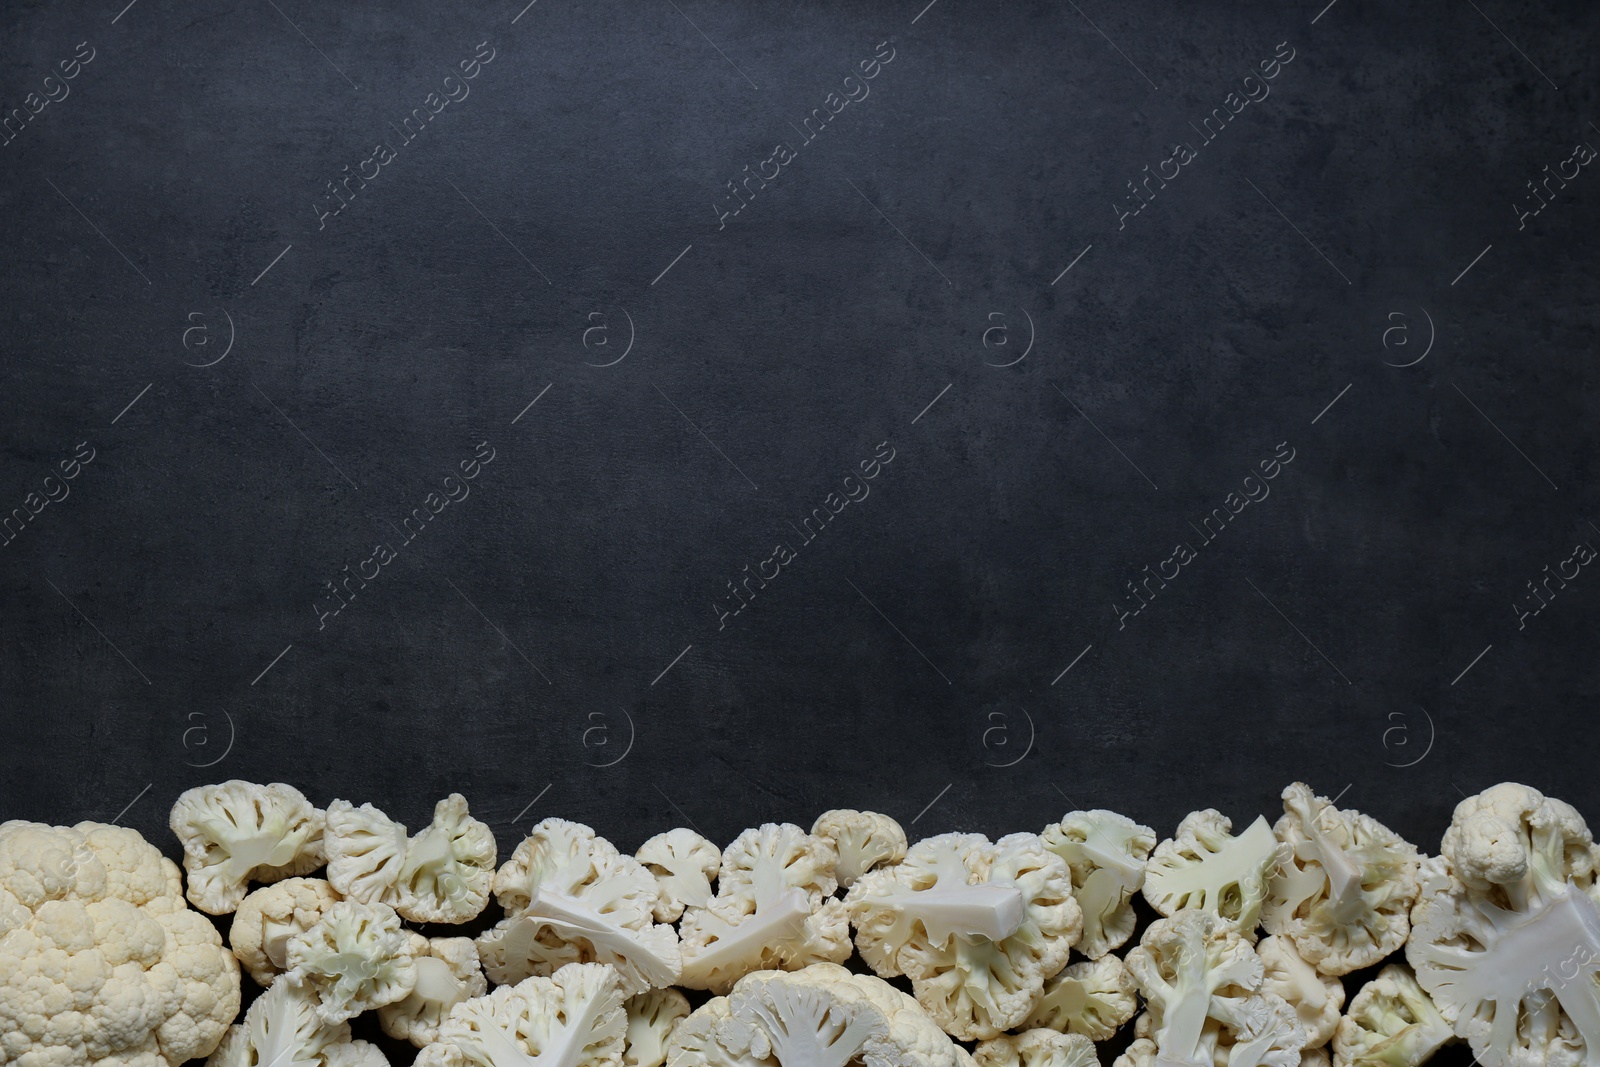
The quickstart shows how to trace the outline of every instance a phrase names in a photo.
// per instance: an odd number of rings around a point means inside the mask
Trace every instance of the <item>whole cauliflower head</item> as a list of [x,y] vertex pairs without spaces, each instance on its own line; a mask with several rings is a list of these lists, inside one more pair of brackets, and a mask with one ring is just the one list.
[[897,821],[885,814],[847,809],[837,809],[823,812],[813,824],[811,834],[828,839],[837,853],[835,876],[840,888],[849,889],[861,875],[874,868],[899,862],[907,852],[907,837]]
[[641,845],[634,857],[656,877],[658,892],[653,914],[659,923],[677,921],[685,907],[707,905],[712,895],[712,885],[722,861],[721,852],[716,845],[693,830],[679,827],[654,836]]
[[1324,1046],[1332,1037],[1339,1024],[1345,997],[1344,987],[1338,978],[1320,973],[1298,953],[1293,942],[1279,936],[1268,936],[1256,946],[1264,967],[1263,991],[1280,997],[1292,1007],[1306,1035],[1305,1048]]
[[1158,913],[1169,917],[1184,908],[1207,911],[1235,924],[1241,934],[1252,941],[1266,896],[1268,879],[1280,862],[1284,851],[1264,818],[1259,816],[1242,834],[1231,835],[1232,822],[1213,808],[1191,813],[1180,822],[1174,837],[1159,844],[1147,862],[1142,895]]
[[1133,1018],[1137,1010],[1137,986],[1121,958],[1108,954],[1098,959],[1072,964],[1044,983],[1043,995],[1023,1024],[1030,1028],[1045,1028],[1086,1037],[1093,1041],[1108,1041],[1119,1028]]
[[233,779],[224,783],[193,788],[181,794],[170,813],[169,826],[184,848],[184,867],[188,875],[188,900],[201,910],[216,916],[234,911],[245,896],[249,880],[270,883],[289,877],[309,874],[324,863],[323,833],[326,817],[297,788],[280,782],[263,785]]
[[229,943],[236,958],[255,982],[264,988],[270,988],[280,974],[287,970],[287,945],[291,938],[308,930],[341,896],[325,879],[294,877],[260,888],[248,894],[236,910],[229,934]]
[[1067,812],[1060,822],[1045,828],[1041,836],[1047,848],[1067,862],[1071,875],[1074,895],[1083,914],[1083,933],[1075,947],[1087,958],[1098,959],[1126,943],[1135,929],[1135,915],[1129,899],[1143,886],[1146,862],[1157,840],[1153,830],[1113,811],[1097,810]]
[[1363,985],[1353,999],[1333,1038],[1333,1061],[1336,1067],[1418,1067],[1455,1036],[1451,1026],[1418,983],[1409,968],[1396,963],[1384,967],[1375,978]]
[[417,973],[413,944],[394,910],[383,904],[367,904],[346,900],[334,904],[304,933],[291,937],[286,948],[287,980],[299,986],[308,986],[317,997],[317,1012],[325,1023],[341,1023],[360,1013],[405,999],[416,985]]
[[913,846],[900,864],[864,874],[845,898],[862,958],[881,976],[909,976],[917,999],[946,1031],[961,1039],[987,1040],[1022,1022],[1039,1002],[1045,980],[1062,970],[1083,924],[1067,867],[1035,834],[1012,834],[993,843],[981,835],[952,833],[926,839]]
[[1053,1029],[1029,1029],[1016,1034],[1007,1034],[979,1043],[974,1050],[973,1057],[979,1067],[1100,1067],[1093,1041],[1084,1035],[1064,1033]]
[[0,822],[0,1064],[47,1067],[98,1062],[160,1067],[207,1055],[215,1049],[240,1007],[239,967],[209,920],[185,906],[180,869],[132,829],[87,822],[68,828],[21,821]]
[[622,1062],[625,1067],[660,1067],[665,1062],[669,1041],[678,1023],[690,1014],[689,1000],[676,988],[655,989],[632,997],[625,1004],[627,1022]]
[[620,1067],[626,1032],[625,996],[621,976],[609,965],[578,963],[559,967],[550,977],[534,976],[456,1005],[440,1028],[439,1039],[421,1052],[415,1061],[423,1067],[595,1067]]
[[474,940],[465,937],[429,938],[410,931],[407,938],[416,969],[416,983],[408,996],[377,1008],[380,1021],[385,1034],[422,1048],[438,1040],[441,1025],[454,1007],[465,1000],[483,995],[487,989]]

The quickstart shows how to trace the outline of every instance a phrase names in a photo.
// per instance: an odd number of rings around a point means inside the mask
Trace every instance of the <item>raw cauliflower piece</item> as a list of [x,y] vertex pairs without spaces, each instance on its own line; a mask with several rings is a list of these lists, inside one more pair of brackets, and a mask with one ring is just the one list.
[[1353,999],[1332,1040],[1335,1067],[1418,1067],[1455,1036],[1452,1028],[1406,966],[1393,964],[1384,967],[1375,978],[1362,986]]
[[1331,1067],[1329,1055],[1326,1047],[1302,1049],[1299,1063],[1299,1067]]
[[1306,1036],[1297,1019],[1295,1009],[1281,998],[1271,994],[1261,994],[1238,1001],[1229,1001],[1219,1011],[1224,1023],[1218,1046],[1225,1067],[1299,1067]]
[[365,903],[388,903],[404,918],[414,922],[464,923],[476,917],[486,907],[495,872],[496,844],[490,827],[470,816],[467,800],[457,792],[437,803],[431,824],[408,839],[405,827],[368,803],[356,808],[346,801],[336,800],[328,808],[326,840],[329,880],[345,897]]
[[1264,967],[1263,991],[1281,997],[1295,1010],[1299,1022],[1306,1033],[1305,1048],[1319,1048],[1330,1040],[1339,1024],[1345,997],[1343,985],[1336,977],[1321,974],[1299,955],[1293,942],[1278,936],[1268,936],[1256,946]]
[[1284,851],[1264,817],[1259,817],[1239,836],[1231,836],[1231,821],[1213,808],[1191,813],[1181,821],[1173,837],[1158,845],[1146,865],[1143,895],[1154,909],[1168,918],[1185,907],[1207,911],[1235,924],[1243,936],[1252,941],[1265,898],[1268,879],[1280,862]]
[[1097,810],[1067,812],[1060,822],[1047,826],[1041,835],[1046,847],[1067,862],[1072,878],[1073,892],[1083,914],[1084,931],[1075,947],[1084,956],[1097,960],[1126,943],[1135,929],[1135,916],[1130,899],[1143,885],[1146,862],[1157,841],[1155,831],[1113,811]]
[[627,1022],[622,1062],[625,1067],[661,1067],[666,1058],[668,1043],[678,1022],[689,1015],[691,1009],[687,998],[675,988],[653,990],[631,997],[625,1004]]
[[240,1008],[239,966],[210,921],[185,905],[180,869],[132,829],[87,822],[68,828],[21,821],[0,822],[0,1062],[30,1067],[96,1063],[151,1067],[179,1064],[212,1053]]
[[430,938],[408,931],[409,948],[416,964],[416,984],[406,997],[378,1008],[379,1018],[384,1032],[391,1037],[407,1041],[421,1049],[438,1039],[440,1026],[457,1003],[485,994],[487,988],[474,941],[467,937]]
[[323,1067],[345,1054],[334,1050],[351,1042],[348,1024],[326,1024],[317,1013],[315,996],[307,989],[294,987],[290,982],[279,982],[252,1003],[242,1022],[232,1026],[206,1062],[206,1067]]
[[1138,1037],[1152,1039],[1161,1059],[1175,1063],[1210,1064],[1217,1055],[1222,1040],[1221,1025],[1245,1018],[1244,1001],[1260,995],[1264,967],[1256,952],[1231,923],[1209,912],[1189,909],[1150,924],[1137,947],[1128,952],[1125,962],[1149,1005],[1140,1019]]
[[201,910],[216,916],[234,911],[246,895],[246,886],[251,879],[266,883],[311,873],[324,862],[323,836],[325,817],[297,788],[281,783],[262,785],[232,779],[220,784],[194,788],[181,793],[170,814],[169,826],[184,848],[184,867],[188,874],[188,900]]
[[1285,812],[1273,831],[1287,849],[1287,863],[1271,878],[1261,920],[1268,932],[1291,939],[1302,958],[1326,975],[1342,975],[1375,963],[1402,947],[1409,931],[1408,912],[1418,896],[1418,850],[1371,817],[1356,811],[1338,809],[1303,783],[1293,783],[1282,793]]
[[1086,1037],[1093,1041],[1108,1041],[1121,1026],[1133,1018],[1137,1009],[1137,986],[1121,958],[1108,954],[1098,959],[1072,964],[1044,983],[1043,993],[1037,1005],[1024,1022],[1027,1028],[1045,1028]]
[[425,1067],[620,1067],[627,1025],[622,977],[609,965],[578,963],[560,967],[550,977],[534,976],[456,1005],[440,1028],[440,1038],[421,1052],[415,1064]]
[[952,833],[925,839],[911,848],[902,863],[862,875],[846,898],[859,952],[872,969],[882,976],[908,975],[918,1000],[947,1032],[961,1039],[986,1040],[1023,1021],[1037,1005],[1046,979],[1061,971],[1082,928],[1081,912],[1073,897],[1067,863],[1047,850],[1038,834],[1012,834],[993,843],[981,835]]
[[706,905],[712,897],[712,883],[722,862],[721,852],[716,845],[693,830],[680,827],[654,836],[641,845],[635,856],[655,877],[659,891],[653,913],[658,922],[677,921],[685,907]]
[[478,947],[485,971],[495,983],[514,983],[532,975],[548,975],[569,962],[607,963],[617,969],[628,995],[677,983],[681,968],[678,935],[671,926],[652,922],[659,891],[654,876],[638,860],[623,854],[587,826],[552,817],[537,824],[495,876],[494,893],[509,917],[478,937]]
[[256,983],[269,989],[278,976],[288,969],[286,954],[289,939],[309,929],[341,896],[325,879],[294,877],[260,888],[248,894],[236,909],[229,933],[229,943],[235,956]]
[[724,852],[717,893],[705,907],[686,909],[680,926],[683,956],[682,986],[725,993],[745,974],[769,969],[795,970],[817,962],[840,963],[850,955],[849,923],[843,902],[830,898],[838,886],[833,874],[836,856],[832,843],[791,824],[768,824],[744,831]]
[[1063,1033],[1053,1029],[1029,1029],[1017,1034],[1007,1034],[979,1043],[974,1050],[973,1057],[979,1067],[1099,1067],[1094,1042],[1083,1035]]
[[1422,880],[1427,890],[1413,910],[1406,954],[1420,985],[1485,1067],[1568,1067],[1600,1064],[1600,912],[1593,899],[1597,851],[1585,822],[1571,806],[1521,784],[1503,783],[1458,803],[1442,844],[1442,865],[1425,862]]
[[385,904],[363,904],[348,900],[335,903],[309,930],[288,940],[286,981],[310,987],[318,999],[317,1012],[326,1023],[339,1024],[360,1013],[409,997],[418,979],[412,944],[396,913]]
[[328,880],[345,898],[364,903],[394,903],[394,886],[398,882],[407,844],[407,828],[367,802],[358,808],[343,799],[335,799],[327,808],[325,840]]
[[900,862],[907,852],[907,837],[897,821],[884,814],[846,809],[836,809],[825,812],[816,819],[810,832],[831,842],[837,854],[835,876],[840,888],[849,889],[861,875],[874,868]]

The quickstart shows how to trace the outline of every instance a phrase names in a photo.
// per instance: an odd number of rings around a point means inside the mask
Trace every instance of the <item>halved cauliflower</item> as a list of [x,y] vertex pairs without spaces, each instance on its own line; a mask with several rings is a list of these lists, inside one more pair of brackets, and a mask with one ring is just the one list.
[[1341,975],[1374,964],[1404,945],[1409,930],[1408,913],[1418,894],[1418,850],[1368,815],[1338,808],[1302,783],[1293,783],[1283,793],[1285,813],[1273,830],[1287,850],[1287,863],[1271,878],[1261,920],[1268,932],[1291,939],[1302,958],[1326,975]]
[[310,988],[317,998],[317,1013],[325,1023],[337,1024],[365,1011],[401,1000],[411,994],[418,976],[412,943],[395,912],[384,904],[367,904],[346,900],[334,904],[304,933],[291,937],[287,944],[285,981]]
[[652,990],[632,997],[626,1002],[627,1026],[622,1060],[624,1067],[661,1067],[666,1058],[669,1040],[678,1023],[690,1014],[690,1005],[685,995],[674,988]]
[[1357,992],[1332,1041],[1335,1067],[1418,1067],[1444,1044],[1455,1039],[1453,1029],[1416,980],[1410,969],[1397,963],[1386,966]]
[[422,1067],[620,1067],[626,1031],[625,996],[621,976],[609,965],[578,963],[559,967],[550,977],[534,976],[456,1005],[442,1025],[438,1040],[422,1049],[415,1062]]
[[352,1041],[348,1023],[327,1024],[317,1013],[315,996],[308,988],[298,988],[289,982],[279,982],[252,1003],[242,1022],[232,1026],[206,1062],[206,1067],[386,1067],[387,1061],[380,1051],[364,1041]]
[[1023,1025],[1030,1028],[1045,1028],[1086,1037],[1093,1041],[1108,1041],[1120,1027],[1133,1018],[1137,1010],[1137,986],[1121,958],[1108,954],[1098,959],[1072,964],[1044,983],[1043,994]]
[[77,1064],[176,1065],[211,1053],[240,1009],[239,967],[209,919],[185,907],[180,869],[132,829],[87,822],[68,828],[21,821],[0,822],[0,1064],[47,1067]]
[[849,889],[861,875],[874,868],[899,862],[907,852],[907,837],[897,821],[884,814],[846,809],[836,809],[825,812],[816,819],[811,830],[813,835],[825,838],[833,844],[837,854],[835,876],[840,888]]
[[1269,878],[1286,850],[1278,842],[1264,817],[1258,817],[1240,836],[1231,835],[1231,821],[1213,808],[1191,813],[1181,821],[1173,837],[1159,844],[1147,862],[1142,894],[1154,909],[1168,917],[1185,908],[1207,911],[1235,924],[1242,936],[1254,941]]
[[864,874],[845,898],[862,958],[881,976],[908,975],[918,1000],[947,1032],[961,1039],[986,1040],[1025,1020],[1039,1001],[1045,980],[1062,970],[1083,924],[1065,861],[1047,850],[1037,834],[1013,834],[994,842],[976,834],[945,834],[919,841],[900,864]]
[[487,988],[474,941],[467,937],[430,938],[408,931],[409,948],[417,966],[415,985],[406,997],[378,1008],[379,1019],[385,1034],[422,1048],[438,1039],[440,1026],[456,1004],[484,994]]
[[1126,943],[1135,929],[1135,915],[1130,902],[1132,895],[1140,890],[1145,876],[1145,864],[1157,840],[1153,830],[1113,811],[1097,810],[1067,812],[1060,822],[1045,828],[1041,835],[1046,847],[1067,862],[1071,875],[1074,895],[1083,914],[1084,930],[1075,948],[1089,959],[1098,959]]
[[357,809],[346,801],[336,800],[328,808],[326,839],[329,881],[347,897],[364,903],[389,903],[402,917],[414,922],[464,923],[477,916],[486,906],[495,872],[496,844],[490,827],[470,816],[466,799],[458,792],[438,802],[430,825],[408,839],[405,828],[368,803]]
[[680,917],[685,907],[706,905],[712,897],[712,883],[721,864],[721,852],[716,845],[693,830],[681,827],[653,836],[642,845],[634,856],[657,878],[658,894],[653,914],[659,922],[672,922]]
[[1263,991],[1282,997],[1295,1011],[1299,1022],[1306,1033],[1306,1048],[1320,1047],[1331,1039],[1340,1022],[1340,1013],[1345,1001],[1344,987],[1338,978],[1320,973],[1298,954],[1293,942],[1278,936],[1268,936],[1256,946],[1264,966]]
[[236,910],[229,934],[229,943],[235,956],[257,984],[269,989],[278,976],[288,969],[286,954],[289,939],[309,929],[342,896],[324,879],[294,877],[260,888],[248,894]]
[[324,817],[297,788],[281,783],[262,785],[232,779],[224,783],[194,788],[181,793],[170,814],[169,825],[184,848],[184,867],[188,874],[187,898],[199,909],[215,916],[233,912],[245,896],[249,880],[271,883],[287,877],[307,875],[323,864],[325,856],[323,845]]
[[979,1067],[1099,1067],[1094,1042],[1083,1035],[1063,1033],[1053,1029],[1029,1029],[1016,1034],[1007,1034],[979,1043],[974,1050],[973,1057]]

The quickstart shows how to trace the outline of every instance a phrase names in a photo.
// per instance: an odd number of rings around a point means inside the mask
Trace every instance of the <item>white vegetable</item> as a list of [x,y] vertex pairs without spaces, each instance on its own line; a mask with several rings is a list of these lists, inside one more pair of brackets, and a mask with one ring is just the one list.
[[494,893],[510,917],[477,939],[485,972],[497,983],[514,983],[532,975],[548,976],[565,964],[579,962],[609,964],[617,969],[628,996],[678,982],[681,966],[677,933],[668,925],[652,922],[659,891],[654,876],[638,860],[623,854],[587,826],[552,817],[538,824],[494,877]]
[[1044,983],[1043,993],[1037,1005],[1023,1024],[1030,1028],[1046,1028],[1084,1036],[1094,1041],[1109,1040],[1120,1027],[1133,1018],[1137,1009],[1136,984],[1120,958],[1108,954],[1099,959],[1072,964]]
[[1391,963],[1357,992],[1333,1039],[1334,1064],[1338,1067],[1418,1067],[1455,1036],[1452,1028],[1406,966]]
[[660,1067],[665,1062],[669,1040],[678,1022],[690,1014],[688,999],[676,989],[654,989],[632,997],[626,1003],[627,1024],[622,1062],[625,1067]]
[[1293,1008],[1306,1035],[1306,1048],[1320,1047],[1330,1040],[1338,1026],[1345,997],[1343,985],[1336,977],[1321,974],[1298,953],[1293,942],[1278,936],[1268,936],[1256,946],[1264,966],[1263,991],[1280,997]]
[[286,981],[309,987],[317,998],[317,1013],[325,1023],[338,1024],[362,1012],[403,1000],[412,992],[417,980],[417,968],[410,939],[394,910],[383,904],[367,904],[346,900],[333,904],[309,930],[288,940]]
[[207,1062],[207,1067],[323,1067],[326,1057],[337,1056],[336,1048],[351,1041],[347,1023],[328,1024],[318,1014],[315,996],[308,988],[296,988],[291,982],[278,982],[252,1003],[242,1022],[231,1027]]
[[394,821],[369,803],[357,808],[345,800],[335,799],[327,808],[325,840],[328,881],[346,898],[364,903],[392,903],[394,886],[398,880],[407,844],[406,826]]
[[415,1062],[428,1067],[620,1067],[626,1026],[622,978],[612,966],[594,964],[571,964],[558,968],[551,977],[535,976],[457,1005],[441,1027],[439,1040],[425,1048]]
[[811,833],[832,842],[837,854],[835,874],[839,887],[849,889],[862,874],[877,867],[900,862],[907,852],[907,837],[897,821],[884,814],[846,809],[835,809],[822,813],[813,824]]
[[1066,1034],[1053,1029],[1029,1029],[1017,1034],[1007,1034],[979,1043],[974,1050],[973,1057],[979,1067],[1099,1067],[1094,1042],[1087,1037],[1077,1034]]
[[1231,821],[1212,808],[1192,813],[1181,821],[1173,838],[1162,842],[1147,861],[1143,897],[1164,917],[1186,908],[1204,910],[1234,923],[1242,935],[1252,941],[1265,897],[1268,877],[1279,864],[1283,851],[1265,818],[1259,816],[1240,836],[1231,836]]
[[280,974],[287,970],[287,944],[291,938],[308,930],[341,896],[323,879],[294,877],[260,888],[248,894],[239,905],[230,928],[229,943],[235,956],[257,984],[269,989]]
[[298,789],[282,783],[262,785],[232,779],[220,784],[193,788],[181,794],[171,810],[169,824],[184,849],[184,867],[188,874],[187,898],[199,909],[215,916],[234,911],[246,895],[247,881],[273,882],[288,877],[309,874],[324,862],[323,842],[324,813],[314,807]]
[[712,883],[721,864],[721,853],[717,846],[693,830],[681,827],[653,836],[640,847],[635,856],[657,879],[658,895],[654,908],[655,918],[661,922],[676,921],[686,906],[705,907],[712,895]]
[[1306,1034],[1298,1023],[1294,1009],[1281,998],[1271,994],[1261,994],[1239,1002],[1229,1002],[1219,1010],[1224,1022],[1219,1049],[1225,1052],[1226,1067],[1299,1067]]
[[340,799],[328,806],[326,840],[329,880],[345,897],[365,903],[383,903],[392,906],[402,917],[415,922],[463,923],[479,915],[487,903],[495,872],[496,844],[489,826],[470,817],[467,801],[461,794],[453,794],[437,803],[431,824],[407,840],[405,828],[368,803],[358,808]]
[[1149,1005],[1142,1019],[1163,1061],[1187,1064],[1210,1064],[1222,1039],[1221,1024],[1245,1018],[1244,1001],[1259,995],[1264,965],[1233,924],[1209,912],[1187,909],[1152,924],[1143,935],[1139,946],[1127,953],[1126,964]]
[[413,989],[405,998],[379,1007],[378,1012],[383,1031],[389,1036],[408,1041],[419,1049],[439,1039],[439,1027],[457,1003],[485,994],[487,988],[473,939],[462,937],[428,939],[412,931],[407,937],[416,967],[416,980]]
[[1287,862],[1268,884],[1268,901],[1261,916],[1267,931],[1291,939],[1300,955],[1325,975],[1342,975],[1373,964],[1402,947],[1409,931],[1408,913],[1418,894],[1418,850],[1377,821],[1357,811],[1338,809],[1303,783],[1293,783],[1282,792],[1285,812],[1273,830],[1287,849]]
[[1059,822],[1045,828],[1041,835],[1046,847],[1067,862],[1071,875],[1074,895],[1083,914],[1083,932],[1075,948],[1090,959],[1098,959],[1126,943],[1135,929],[1135,915],[1129,899],[1141,888],[1145,875],[1145,864],[1157,841],[1154,830],[1116,813],[1102,810],[1068,812]]
[[1329,1055],[1326,1047],[1302,1049],[1299,1063],[1299,1067],[1331,1067]]
[[945,834],[917,842],[900,864],[864,874],[846,897],[861,957],[881,976],[908,975],[918,1000],[947,1032],[962,1039],[986,1040],[1023,1021],[1037,1005],[1045,981],[1063,968],[1083,924],[1065,861],[1046,850],[1038,834],[1013,834],[993,843],[979,834]]

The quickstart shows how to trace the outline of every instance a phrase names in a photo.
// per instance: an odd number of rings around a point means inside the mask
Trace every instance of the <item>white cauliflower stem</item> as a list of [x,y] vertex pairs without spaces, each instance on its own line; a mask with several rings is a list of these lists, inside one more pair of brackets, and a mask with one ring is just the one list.
[[652,837],[641,846],[634,856],[655,876],[658,886],[658,896],[654,909],[655,918],[661,922],[676,921],[686,906],[705,906],[712,897],[712,883],[721,864],[721,852],[716,845],[692,830],[680,827]]
[[1241,934],[1252,941],[1266,894],[1268,877],[1276,867],[1283,851],[1266,820],[1260,816],[1239,836],[1231,836],[1231,821],[1212,809],[1192,813],[1180,822],[1174,837],[1160,844],[1147,862],[1142,895],[1163,916],[1170,916],[1182,908],[1206,910],[1236,924]]
[[350,1042],[349,1026],[344,1023],[328,1024],[317,1014],[315,997],[309,990],[296,988],[287,982],[280,982],[253,1002],[242,1023],[231,1027],[205,1067],[323,1067],[337,1057],[336,1049]]
[[1094,1041],[1109,1040],[1119,1028],[1133,1017],[1137,1009],[1136,984],[1120,958],[1109,954],[1098,959],[1070,965],[1045,983],[1042,996],[1024,1024],[1031,1028],[1045,1028],[1084,1036]]
[[288,877],[308,874],[323,864],[324,813],[314,807],[300,791],[283,783],[260,785],[232,779],[221,784],[190,789],[179,796],[170,814],[170,827],[184,848],[184,866],[189,876],[188,899],[201,910],[216,916],[234,911],[245,896],[247,881],[273,882]]
[[1175,1063],[1211,1063],[1220,1041],[1220,1023],[1233,1023],[1244,1017],[1244,1002],[1259,993],[1263,975],[1263,964],[1253,949],[1228,922],[1206,911],[1185,910],[1150,925],[1137,947],[1129,952],[1125,962],[1149,1004],[1147,1015],[1151,1036],[1162,1060]]
[[1126,943],[1135,928],[1135,916],[1129,900],[1141,888],[1145,875],[1145,864],[1157,841],[1153,830],[1119,814],[1105,810],[1071,811],[1059,822],[1046,828],[1042,835],[1046,848],[1065,859],[1071,873],[1074,895],[1082,910],[1084,931],[1075,948],[1090,959],[1097,959]]
[[441,1027],[439,1039],[419,1056],[419,1062],[487,1067],[619,1067],[623,1050],[626,1021],[621,977],[610,965],[571,964],[557,969],[551,977],[536,976],[456,1005]]
[[690,1014],[688,999],[676,989],[657,989],[630,998],[625,1005],[627,1020],[623,1058],[624,1067],[661,1067],[666,1058],[668,1043],[678,1022]]
[[1345,996],[1343,985],[1337,978],[1321,974],[1298,953],[1293,942],[1277,936],[1270,936],[1258,943],[1257,952],[1264,965],[1263,991],[1280,997],[1294,1009],[1301,1027],[1306,1031],[1306,1048],[1320,1047],[1331,1039],[1339,1023]]
[[846,809],[836,809],[822,813],[813,824],[811,834],[828,839],[837,852],[835,874],[840,887],[848,890],[864,872],[880,866],[899,862],[906,855],[907,837],[898,822],[884,814]]

